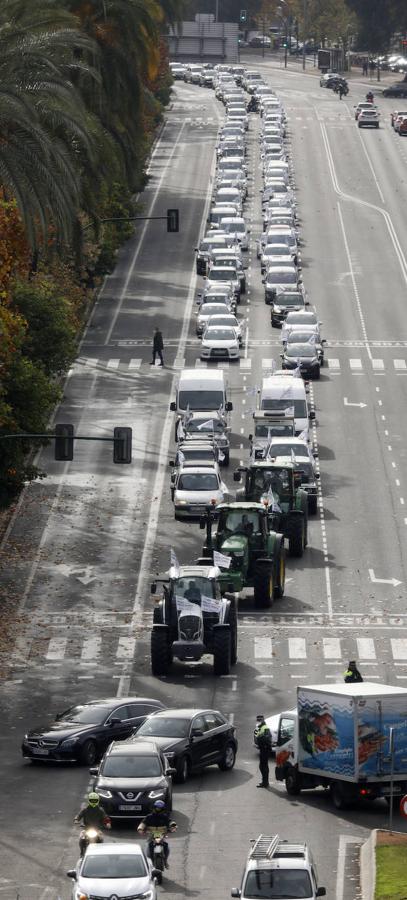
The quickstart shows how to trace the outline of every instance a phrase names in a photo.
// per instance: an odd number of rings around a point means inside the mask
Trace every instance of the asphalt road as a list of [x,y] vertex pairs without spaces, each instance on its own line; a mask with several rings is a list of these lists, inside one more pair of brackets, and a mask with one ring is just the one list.
[[[134,458],[132,467],[113,466],[111,445],[80,442],[71,464],[55,463],[47,450],[40,457],[48,479],[27,488],[3,546],[1,577],[4,605],[1,701],[2,794],[0,899],[63,900],[71,895],[65,872],[76,860],[77,831],[71,826],[90,779],[82,768],[50,768],[23,764],[18,750],[24,730],[79,699],[130,693],[157,696],[170,705],[215,706],[233,719],[239,736],[239,756],[233,773],[210,770],[175,790],[174,814],[180,828],[171,841],[171,867],[160,893],[168,898],[209,897],[222,900],[239,881],[250,838],[263,831],[310,841],[329,898],[353,900],[358,896],[357,847],[372,827],[387,825],[387,808],[380,801],[371,809],[335,813],[321,792],[290,799],[275,782],[269,792],[256,791],[257,759],[250,740],[256,712],[273,713],[293,705],[296,684],[340,680],[348,658],[358,658],[365,678],[403,685],[407,677],[406,553],[407,487],[405,480],[407,371],[405,189],[407,143],[390,130],[389,113],[394,101],[379,100],[383,126],[377,131],[356,128],[352,104],[363,98],[363,88],[354,82],[345,102],[321,88],[313,76],[274,70],[257,63],[283,98],[289,120],[289,140],[295,171],[303,239],[303,283],[323,322],[327,364],[313,389],[321,478],[320,513],[311,520],[309,546],[302,561],[289,561],[286,595],[267,616],[255,614],[248,600],[241,606],[238,662],[233,676],[215,680],[207,662],[190,668],[177,664],[167,680],[152,679],[149,667],[150,575],[168,567],[170,546],[184,563],[198,556],[202,535],[198,526],[174,522],[169,493],[168,461],[173,451],[173,417],[168,408],[181,367],[194,365],[199,356],[191,316],[200,280],[194,275],[194,248],[203,231],[210,195],[216,132],[224,111],[211,92],[180,84],[151,162],[149,184],[143,199],[147,215],[161,215],[171,206],[180,207],[180,235],[167,235],[163,221],[144,223],[121,254],[114,274],[106,281],[67,384],[57,421],[72,421],[80,434],[107,436],[116,424],[133,426]],[[280,351],[278,331],[271,328],[253,242],[260,230],[258,123],[252,116],[249,145],[252,179],[246,214],[252,230],[249,255],[249,290],[240,311],[247,317],[249,338],[240,364],[226,367],[234,403],[231,465],[224,478],[232,489],[233,465],[246,458],[254,389]],[[159,323],[166,343],[164,370],[150,367],[152,329]]]

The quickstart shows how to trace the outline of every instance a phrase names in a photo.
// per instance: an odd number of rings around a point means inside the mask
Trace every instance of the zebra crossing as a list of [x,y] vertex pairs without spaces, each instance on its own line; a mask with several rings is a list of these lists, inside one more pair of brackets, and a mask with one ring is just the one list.
[[[300,665],[309,659],[324,665],[341,665],[347,658],[357,658],[361,663],[379,666],[383,659],[392,660],[395,667],[407,667],[407,638],[386,636],[375,637],[331,636],[306,636],[295,634],[291,636],[274,631],[273,636],[261,634],[252,636],[245,644],[245,649],[258,665],[279,666],[283,664]],[[47,638],[26,638],[15,647],[10,660],[13,667],[20,669],[47,667],[51,670],[57,665],[73,666],[88,669],[101,663],[114,665],[138,659],[137,637],[127,634],[114,634],[108,629],[99,629],[98,633],[84,638],[79,632],[75,635],[58,634]]]
[[[348,371],[352,373],[385,372],[407,373],[407,360],[403,358],[395,358],[386,362],[380,358],[375,358],[363,360],[359,358],[350,358],[346,360],[325,356],[325,369],[332,373],[339,373]],[[83,369],[103,371],[110,373],[135,373],[141,370],[146,372],[151,370],[150,359],[137,358],[125,359],[119,357],[106,359],[87,357],[80,357],[72,368],[71,373],[83,371]],[[251,371],[253,359],[242,357],[235,361],[224,360],[204,360],[196,359],[194,364],[196,368],[218,367],[225,368],[238,368],[244,371]],[[271,370],[279,364],[272,357],[262,357],[261,362],[261,370]],[[181,369],[187,366],[187,360],[183,357],[176,357],[173,361],[167,364],[167,368]]]

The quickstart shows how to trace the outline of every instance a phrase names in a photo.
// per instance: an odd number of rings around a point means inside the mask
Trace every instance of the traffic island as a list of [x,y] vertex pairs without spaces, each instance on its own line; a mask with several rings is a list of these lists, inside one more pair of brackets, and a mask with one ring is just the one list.
[[407,833],[392,832],[381,830],[374,830],[368,840],[361,847],[361,878],[362,900],[404,900],[407,896]]

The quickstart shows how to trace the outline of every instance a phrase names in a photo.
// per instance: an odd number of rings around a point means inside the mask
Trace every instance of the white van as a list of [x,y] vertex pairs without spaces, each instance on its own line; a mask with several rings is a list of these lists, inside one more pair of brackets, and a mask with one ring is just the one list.
[[176,400],[171,402],[170,409],[182,415],[186,413],[188,409],[192,412],[198,411],[217,412],[222,408],[227,413],[233,409],[233,405],[229,398],[228,386],[224,375],[224,371],[219,369],[214,370],[204,369],[186,369],[181,372],[176,392]]
[[260,410],[268,410],[284,414],[285,410],[293,409],[296,436],[304,432],[304,439],[309,440],[309,419],[315,419],[315,412],[309,410],[306,391],[303,379],[299,377],[292,377],[288,378],[284,375],[276,375],[263,378],[259,406]]

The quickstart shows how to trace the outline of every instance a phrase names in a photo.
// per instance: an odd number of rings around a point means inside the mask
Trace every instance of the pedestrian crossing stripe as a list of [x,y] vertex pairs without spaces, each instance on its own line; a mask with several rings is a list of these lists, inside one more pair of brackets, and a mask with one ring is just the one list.
[[[339,372],[348,367],[352,373],[365,372],[370,369],[376,372],[385,372],[392,368],[399,373],[407,373],[407,360],[402,358],[394,358],[386,367],[384,359],[375,358],[363,360],[359,358],[351,358],[342,362],[339,358],[325,356],[325,368],[331,372]],[[128,360],[119,358],[101,359],[89,357],[79,357],[77,361],[72,368],[71,372],[84,367],[88,369],[100,369],[112,372],[135,372],[141,369],[150,369],[150,359],[134,358]],[[204,360],[196,359],[194,365],[198,368],[229,367],[250,371],[253,363],[253,359],[241,357],[237,360]],[[261,361],[261,369],[267,371],[279,366],[278,360],[265,356]],[[167,368],[183,369],[187,364],[185,357],[176,356],[174,361],[167,364]]]
[[[299,636],[285,637],[275,636],[271,637],[263,633],[253,637],[251,644],[253,658],[261,665],[279,665],[287,660],[291,665],[300,665],[312,658],[327,665],[344,664],[350,658],[355,658],[366,664],[378,665],[383,656],[391,657],[396,666],[407,666],[407,638],[388,638],[381,635],[380,639],[368,637],[354,637],[350,634],[345,637],[325,636],[319,639]],[[107,629],[89,637],[79,639],[73,634],[67,635],[56,635],[45,640],[37,637],[20,639],[16,644],[12,653],[8,660],[12,666],[25,668],[44,664],[52,667],[58,664],[79,665],[84,668],[99,664],[100,659],[113,660],[117,663],[134,660],[136,653],[136,638],[131,635],[114,635]]]

